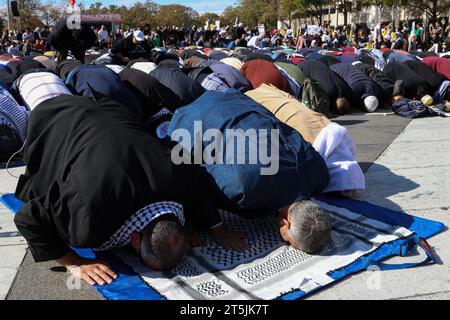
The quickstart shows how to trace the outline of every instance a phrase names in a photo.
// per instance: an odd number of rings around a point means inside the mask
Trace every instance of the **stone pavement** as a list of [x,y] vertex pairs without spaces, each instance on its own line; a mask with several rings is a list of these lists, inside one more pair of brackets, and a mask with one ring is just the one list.
[[[387,208],[442,222],[450,227],[450,119],[440,118],[414,119],[365,173],[367,188],[362,200]],[[430,239],[429,242],[441,260],[440,264],[410,269],[378,272],[380,287],[370,290],[375,272],[365,272],[355,275],[328,289],[313,295],[311,299],[450,299],[450,239],[448,229],[442,233]],[[419,261],[423,260],[423,252],[417,252],[419,256],[389,259],[386,263],[397,263]]]
[[[381,206],[436,220],[450,224],[450,199],[448,195],[450,175],[450,120],[439,118],[418,119],[411,122],[406,119],[395,116],[376,114],[357,114],[337,118],[336,121],[349,129],[357,147],[358,160],[366,172],[367,190],[363,199]],[[67,276],[54,262],[34,264],[29,253],[25,254],[25,247],[22,239],[15,234],[11,215],[0,205],[0,279],[0,298],[15,299],[102,299],[95,290],[83,284],[81,290],[67,290],[66,285]],[[408,270],[384,271],[380,273],[380,290],[368,290],[367,282],[374,273],[365,272],[351,277],[328,289],[313,295],[310,299],[440,299],[450,298],[450,280],[448,263],[450,259],[450,241],[447,231],[429,240],[430,244],[434,247],[444,264]],[[8,175],[4,169],[0,169],[0,193],[14,191],[16,180]],[[410,258],[402,258],[401,262],[420,259],[418,256]],[[16,168],[11,171],[16,175],[24,168]]]

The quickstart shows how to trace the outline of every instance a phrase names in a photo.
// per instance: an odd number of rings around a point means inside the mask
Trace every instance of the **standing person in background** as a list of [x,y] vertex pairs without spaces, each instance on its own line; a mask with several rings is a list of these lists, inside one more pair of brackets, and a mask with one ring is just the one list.
[[398,31],[396,32],[395,33],[395,37],[394,41],[391,46],[391,49],[394,50],[403,50],[404,48],[404,42],[402,36],[402,34]]
[[378,49],[380,49],[383,38],[382,40],[382,30],[381,23],[379,23],[375,26],[374,30],[373,35],[375,43],[375,47]]
[[32,42],[33,44],[36,40],[40,40],[41,38],[41,29],[38,27],[36,27],[33,33],[33,38]]
[[108,46],[109,33],[104,25],[102,25],[100,30],[98,31],[97,36],[99,44],[99,48],[102,49],[107,48]]
[[20,52],[18,44],[19,43],[15,40],[13,40],[8,48],[7,52],[12,56],[20,56]]
[[97,37],[94,31],[88,26],[82,23],[81,25],[81,29],[71,30],[67,27],[66,19],[61,19],[55,26],[52,33],[49,35],[48,44],[54,47],[59,52],[58,61],[65,60],[67,57],[70,50],[75,59],[84,61],[86,50],[92,48],[96,43]]
[[[24,44],[27,40],[35,41],[34,40],[34,36],[32,32],[27,28],[25,32],[22,35],[22,39],[21,39]],[[19,41],[21,40],[19,39],[18,39]]]
[[427,50],[430,52],[438,53],[441,49],[441,44],[442,40],[439,35],[438,31],[435,29],[433,29],[432,33],[429,40],[429,44],[430,48]]

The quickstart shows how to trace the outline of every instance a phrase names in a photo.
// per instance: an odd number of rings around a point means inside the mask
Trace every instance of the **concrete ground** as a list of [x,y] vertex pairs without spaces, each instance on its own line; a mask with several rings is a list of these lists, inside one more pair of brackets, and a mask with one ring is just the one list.
[[[435,118],[418,119],[411,121],[396,116],[379,114],[357,114],[340,117],[334,120],[348,128],[356,144],[359,163],[366,172],[367,188],[363,200],[385,207],[440,221],[450,226],[450,199],[448,195],[450,172],[450,132],[449,119]],[[450,299],[450,280],[448,263],[450,259],[450,239],[447,231],[429,240],[444,264],[412,269],[378,272],[365,272],[352,276],[328,289],[317,293],[308,299]],[[83,284],[80,290],[68,290],[66,286],[67,276],[55,263],[33,263],[22,238],[15,233],[11,214],[0,204],[0,299],[103,299],[95,290]],[[16,180],[8,175],[4,169],[0,169],[0,193],[14,191]],[[421,258],[416,256],[411,258],[393,258],[394,262],[414,261]],[[24,168],[14,168],[13,172],[16,176]]]

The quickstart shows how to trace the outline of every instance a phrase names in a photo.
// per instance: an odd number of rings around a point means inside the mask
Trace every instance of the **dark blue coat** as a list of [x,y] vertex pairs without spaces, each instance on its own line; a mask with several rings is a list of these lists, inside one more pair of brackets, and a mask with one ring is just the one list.
[[371,79],[364,73],[351,64],[343,63],[330,65],[330,69],[342,77],[356,96],[363,99],[369,96],[373,96],[380,97],[381,93],[376,83]]
[[[194,121],[201,121],[203,133],[208,129],[219,129],[223,135],[223,145],[230,143],[234,145],[234,154],[227,154],[225,149],[221,158],[225,164],[202,164],[202,167],[211,178],[213,186],[219,193],[219,199],[225,199],[238,210],[245,211],[270,211],[277,210],[300,200],[309,198],[321,192],[329,183],[329,175],[327,167],[323,159],[310,144],[306,142],[298,132],[281,122],[262,106],[237,90],[231,89],[226,92],[208,91],[193,103],[177,110],[174,115],[169,127],[170,136],[177,129],[186,129],[190,134],[190,141],[179,141],[181,145],[193,154],[194,146]],[[263,144],[270,152],[270,130],[275,129],[279,131],[279,170],[273,175],[261,175],[261,168],[271,166],[262,164],[258,155],[256,164],[249,164],[249,152],[248,143],[245,143],[245,164],[232,164],[224,159],[232,157],[236,160],[239,145],[236,140],[230,141],[225,138],[227,129],[241,129],[245,132],[250,129],[256,130],[258,142],[261,142],[261,128],[265,133],[269,132],[268,144]],[[212,143],[209,141],[202,141],[202,150]]]
[[125,106],[139,118],[141,117],[142,112],[138,98],[129,90],[125,84],[115,72],[103,65],[82,65],[73,69],[67,76],[65,83],[70,89],[79,95],[95,98],[102,96],[106,97],[120,103]]

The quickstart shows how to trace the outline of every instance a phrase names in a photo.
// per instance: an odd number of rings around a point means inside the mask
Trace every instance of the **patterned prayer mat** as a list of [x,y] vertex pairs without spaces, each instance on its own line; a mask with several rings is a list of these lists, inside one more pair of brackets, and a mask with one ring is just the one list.
[[[81,257],[101,259],[108,262],[119,275],[118,279],[106,286],[95,286],[99,293],[110,300],[199,299],[279,299],[288,300],[301,298],[332,283],[343,279],[352,274],[376,265],[382,270],[414,267],[435,262],[435,257],[425,240],[443,231],[445,227],[442,223],[405,214],[376,206],[366,202],[327,196],[320,196],[316,201],[331,214],[333,225],[331,238],[326,248],[319,255],[309,255],[285,245],[280,237],[275,216],[248,220],[227,212],[221,212],[223,220],[232,228],[246,237],[249,247],[246,252],[237,252],[224,249],[211,240],[207,234],[201,234],[206,246],[191,250],[179,265],[171,272],[156,272],[142,265],[136,255],[128,249],[115,250],[114,253],[95,253],[89,249],[74,249]],[[394,255],[405,256],[417,244],[425,250],[427,258],[421,262],[396,265],[387,265],[380,262],[384,259]],[[0,195],[0,201],[14,213],[20,210],[23,204],[11,194]]]
[[227,212],[221,212],[222,218],[231,228],[246,237],[249,247],[245,252],[226,250],[219,246],[205,234],[200,235],[207,245],[190,251],[183,261],[172,272],[159,272],[151,271],[140,263],[139,259],[128,250],[117,251],[116,255],[126,262],[153,288],[169,299],[275,299],[297,290],[307,293],[319,287],[324,286],[334,281],[327,273],[332,270],[345,267],[364,255],[378,249],[381,245],[411,236],[412,232],[404,227],[391,225],[369,218],[346,209],[319,202],[319,204],[331,214],[333,225],[331,238],[325,250],[320,255],[310,255],[286,245],[281,238],[276,223],[276,217],[269,217],[248,220]]

